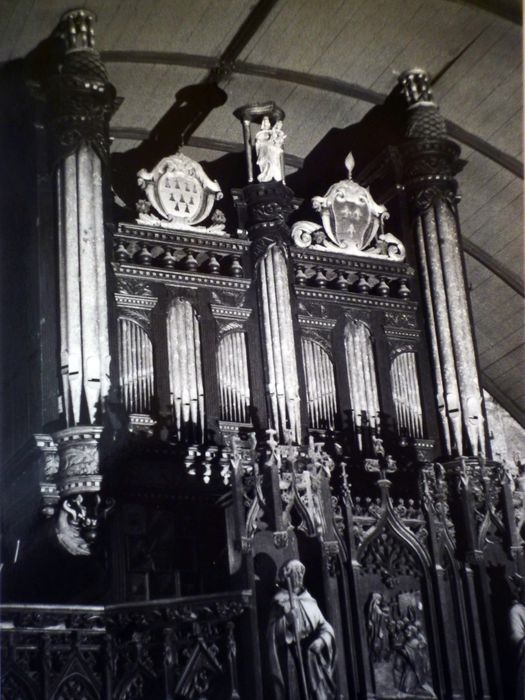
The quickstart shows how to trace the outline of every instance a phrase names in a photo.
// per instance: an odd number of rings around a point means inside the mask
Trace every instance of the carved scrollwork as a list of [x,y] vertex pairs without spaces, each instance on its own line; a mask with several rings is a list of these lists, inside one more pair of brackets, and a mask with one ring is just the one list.
[[315,249],[376,258],[383,258],[402,261],[405,257],[405,249],[401,241],[391,234],[384,231],[384,223],[389,217],[387,209],[382,205],[376,203],[368,190],[352,180],[352,172],[354,165],[353,155],[349,153],[345,161],[348,174],[348,178],[331,186],[324,197],[313,197],[312,202],[313,209],[321,214],[322,226],[308,221],[299,221],[292,227],[292,239],[298,247]]

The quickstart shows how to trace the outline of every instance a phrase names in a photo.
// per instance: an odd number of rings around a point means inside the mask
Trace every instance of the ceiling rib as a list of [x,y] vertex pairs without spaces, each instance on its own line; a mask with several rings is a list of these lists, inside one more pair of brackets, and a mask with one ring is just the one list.
[[480,370],[481,381],[483,386],[496,400],[520,425],[525,426],[525,412],[511,399],[503,392],[499,388],[492,379],[487,376],[483,370]]
[[523,297],[525,297],[525,284],[518,276],[498,261],[470,239],[462,237],[462,242],[463,250],[480,263],[487,268],[516,292]]
[[[355,84],[321,75],[314,75],[302,72],[239,61],[228,61],[231,72],[289,82],[350,97],[377,105],[384,103],[386,95]],[[225,58],[217,59],[201,55],[165,52],[108,51],[101,54],[106,63],[151,63],[200,68],[206,68],[213,72]],[[450,120],[446,120],[449,136],[478,152],[522,179],[524,175],[524,166],[518,159],[496,148],[483,139],[469,132]]]

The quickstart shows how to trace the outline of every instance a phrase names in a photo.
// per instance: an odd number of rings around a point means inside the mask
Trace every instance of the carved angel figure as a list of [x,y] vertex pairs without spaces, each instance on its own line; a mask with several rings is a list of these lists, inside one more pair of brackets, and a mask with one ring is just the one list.
[[335,697],[335,686],[333,677],[335,661],[335,636],[333,628],[325,619],[316,601],[303,586],[304,566],[299,560],[290,560],[280,568],[278,579],[279,589],[273,599],[267,633],[272,686],[274,700],[329,700]]

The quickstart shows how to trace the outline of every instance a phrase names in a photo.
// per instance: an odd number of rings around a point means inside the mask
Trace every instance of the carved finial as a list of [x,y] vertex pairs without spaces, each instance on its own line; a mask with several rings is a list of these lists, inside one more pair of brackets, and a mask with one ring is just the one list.
[[352,152],[350,151],[347,156],[345,160],[345,168],[347,169],[348,175],[348,179],[352,181],[352,173],[355,165],[355,161]]
[[83,51],[94,50],[95,44],[95,38],[93,25],[97,19],[95,13],[85,9],[77,9],[66,12],[61,18],[57,33],[64,41],[67,53],[74,51]]
[[408,106],[410,108],[417,104],[425,103],[428,104],[434,104],[430,81],[429,77],[425,70],[418,68],[413,68],[402,73],[399,77],[398,81]]

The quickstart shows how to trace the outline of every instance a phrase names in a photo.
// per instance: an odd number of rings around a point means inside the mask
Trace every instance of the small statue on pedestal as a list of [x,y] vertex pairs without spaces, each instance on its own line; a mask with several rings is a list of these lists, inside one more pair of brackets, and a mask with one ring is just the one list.
[[282,128],[283,122],[278,120],[271,128],[270,119],[266,116],[262,119],[261,128],[257,133],[255,137],[255,148],[257,156],[257,164],[260,170],[260,173],[257,178],[259,182],[268,182],[272,180],[279,181],[284,181],[284,153],[283,146],[286,136]]
[[333,628],[325,619],[316,601],[303,586],[305,567],[299,560],[290,560],[281,567],[277,581],[280,588],[273,599],[268,628],[269,659],[275,700],[329,700],[335,697],[335,685],[333,677],[335,662],[335,637]]

